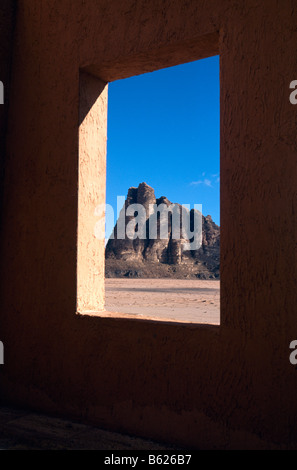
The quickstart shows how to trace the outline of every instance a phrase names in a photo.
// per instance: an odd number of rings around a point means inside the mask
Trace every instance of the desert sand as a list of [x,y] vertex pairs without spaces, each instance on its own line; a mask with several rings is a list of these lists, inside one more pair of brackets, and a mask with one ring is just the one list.
[[216,280],[189,280],[167,279],[122,279],[110,278],[105,281],[106,296],[105,305],[106,312],[111,314],[120,313],[135,317],[193,323],[197,323],[218,325],[220,322],[220,281]]

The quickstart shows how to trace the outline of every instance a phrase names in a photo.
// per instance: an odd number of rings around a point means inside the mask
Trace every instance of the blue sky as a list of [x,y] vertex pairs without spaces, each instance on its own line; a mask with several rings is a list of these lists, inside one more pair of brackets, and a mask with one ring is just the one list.
[[[108,100],[107,182],[106,203],[111,205],[116,213],[117,196],[126,196],[128,188],[144,181],[155,189],[155,197],[166,196],[172,203],[189,204],[202,204],[203,216],[210,214],[216,223],[220,224],[219,192],[220,186],[219,174],[220,162],[219,148],[220,142],[219,113],[219,56],[213,57],[109,83]],[[107,236],[112,231],[112,222],[107,220]]]

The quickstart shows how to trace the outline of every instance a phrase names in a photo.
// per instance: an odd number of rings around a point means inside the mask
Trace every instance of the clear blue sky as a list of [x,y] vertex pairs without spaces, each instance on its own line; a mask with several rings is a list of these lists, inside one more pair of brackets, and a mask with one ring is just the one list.
[[[126,197],[128,188],[144,181],[155,189],[155,197],[166,196],[172,203],[189,204],[202,204],[202,211],[205,216],[210,214],[216,223],[220,225],[219,176],[220,160],[219,147],[220,143],[219,110],[219,56],[209,58],[109,83],[108,97],[107,185],[106,202],[112,205],[116,216],[117,195]],[[107,221],[107,236],[113,229]]]

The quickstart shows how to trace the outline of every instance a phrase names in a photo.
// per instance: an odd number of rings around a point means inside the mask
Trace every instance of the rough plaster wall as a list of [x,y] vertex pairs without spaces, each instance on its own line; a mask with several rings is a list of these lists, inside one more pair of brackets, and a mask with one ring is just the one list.
[[[1,248],[3,267],[1,289],[1,338],[5,346],[5,365],[1,370],[1,399],[57,413],[71,415],[114,429],[188,445],[193,448],[294,446],[297,438],[295,390],[297,386],[296,370],[289,362],[289,342],[297,336],[296,307],[295,218],[296,208],[296,111],[289,101],[289,82],[296,78],[296,35],[297,13],[294,0],[209,1],[175,0],[120,1],[19,0],[16,49],[13,62],[13,95],[9,123],[9,160],[6,171],[4,230]],[[221,328],[191,326],[144,321],[76,316],[76,275],[78,148],[79,68],[84,67],[103,78],[117,79],[123,63],[128,64],[125,75],[151,65],[158,63],[158,48],[163,58],[167,50],[171,66],[190,43],[196,59],[202,54],[200,44],[215,54],[214,39],[218,32],[221,61],[221,233],[222,271]]]
[[[78,223],[77,244],[78,248],[77,259],[77,311],[81,313],[88,311],[98,311],[103,310],[105,301],[104,292],[105,260],[104,254],[105,224],[104,211],[105,197],[106,163],[107,119],[107,85],[99,79],[84,73],[80,73],[80,105],[79,128],[79,177],[78,186],[79,190],[78,207]],[[96,213],[96,223],[94,218]]]

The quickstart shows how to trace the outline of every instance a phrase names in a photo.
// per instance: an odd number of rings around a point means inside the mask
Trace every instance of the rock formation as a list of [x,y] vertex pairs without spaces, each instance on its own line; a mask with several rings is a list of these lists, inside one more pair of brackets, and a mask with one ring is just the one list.
[[[165,229],[169,235],[164,239],[164,228],[161,228],[160,217],[156,212],[156,206],[160,208],[172,207],[172,203],[165,197],[156,198],[153,188],[145,183],[140,183],[138,188],[134,187],[129,188],[124,207],[113,231],[113,238],[109,239],[105,250],[106,268],[106,277],[163,277],[186,278],[219,279],[220,249],[220,229],[213,221],[210,215],[202,217],[202,242],[199,249],[184,250],[185,245],[190,242],[182,229],[182,223],[178,228],[180,234],[178,238],[174,235],[176,228],[176,223],[173,230],[173,213],[169,212]],[[152,238],[150,231],[153,217],[156,222],[157,237]],[[188,214],[192,231],[196,211],[192,209]],[[140,214],[135,210],[134,204],[141,204],[144,208]],[[181,210],[182,206],[174,203],[174,207]],[[137,232],[143,236],[136,236]],[[160,238],[160,230],[163,234]],[[139,223],[135,224],[136,218]]]

